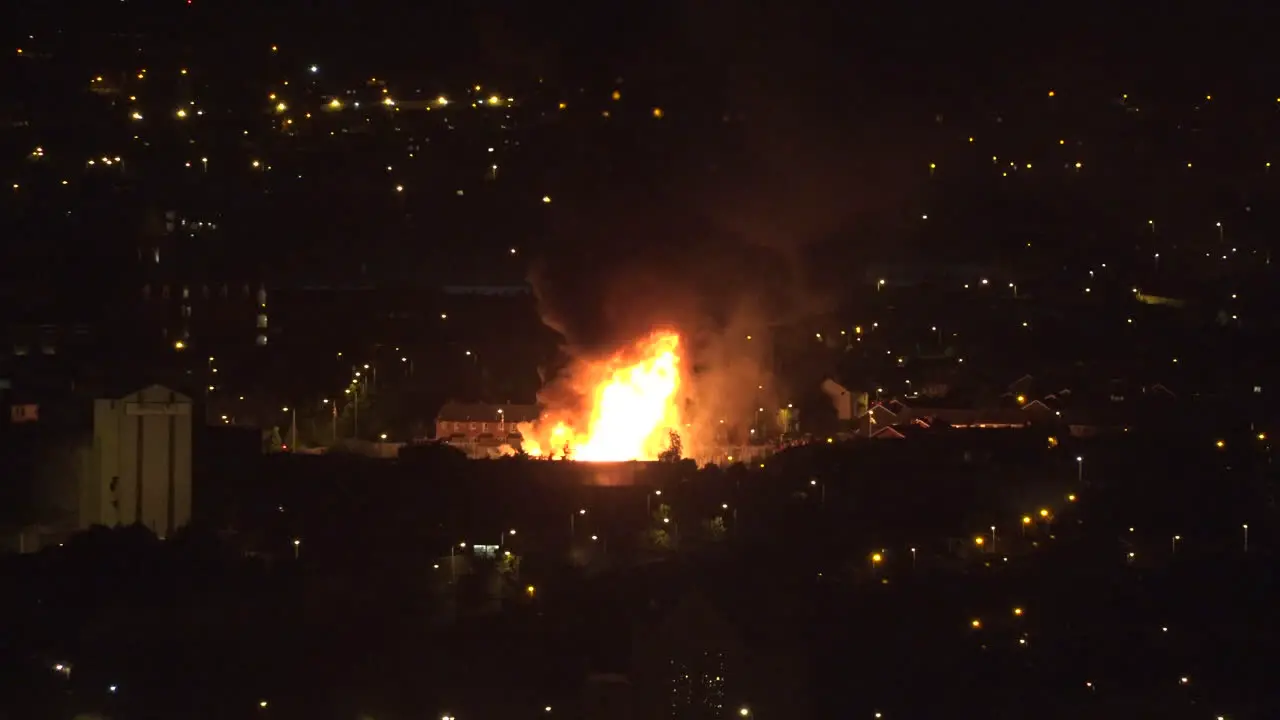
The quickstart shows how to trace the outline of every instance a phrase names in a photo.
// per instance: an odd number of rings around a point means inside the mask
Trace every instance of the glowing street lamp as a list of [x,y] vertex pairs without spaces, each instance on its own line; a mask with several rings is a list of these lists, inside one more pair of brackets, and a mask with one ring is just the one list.
[[655,490],[651,493],[646,493],[646,515],[652,515],[651,506],[651,498],[654,496],[662,496],[662,490]]

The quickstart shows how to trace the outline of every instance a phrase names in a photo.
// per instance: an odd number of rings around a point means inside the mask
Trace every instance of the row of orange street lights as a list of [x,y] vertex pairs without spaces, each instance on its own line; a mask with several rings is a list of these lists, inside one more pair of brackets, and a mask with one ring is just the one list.
[[[975,545],[980,548],[986,547],[990,538],[990,552],[995,552],[997,541],[997,525],[991,525],[989,536],[985,534],[976,535],[973,540]],[[874,577],[875,572],[882,563],[887,552],[884,548],[871,553],[869,557],[870,566]],[[1052,525],[1053,513],[1047,508],[1042,508],[1037,512],[1038,517],[1048,525]],[[1021,529],[1024,536],[1027,527],[1035,522],[1032,515],[1024,515],[1021,519]],[[910,546],[909,551],[911,555],[913,570],[916,566],[917,554],[917,548]],[[1077,496],[1073,493],[1066,496],[1067,502],[1076,502]],[[1245,525],[1246,537],[1246,550],[1247,548],[1247,525]]]

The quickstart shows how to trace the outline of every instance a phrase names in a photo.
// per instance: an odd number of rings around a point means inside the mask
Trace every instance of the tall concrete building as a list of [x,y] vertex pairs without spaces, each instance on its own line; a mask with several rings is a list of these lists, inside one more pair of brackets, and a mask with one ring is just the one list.
[[193,411],[191,399],[163,386],[154,385],[119,399],[97,399],[94,406],[92,451],[88,470],[81,482],[79,526],[144,524],[163,539],[190,521],[192,501],[192,461]]

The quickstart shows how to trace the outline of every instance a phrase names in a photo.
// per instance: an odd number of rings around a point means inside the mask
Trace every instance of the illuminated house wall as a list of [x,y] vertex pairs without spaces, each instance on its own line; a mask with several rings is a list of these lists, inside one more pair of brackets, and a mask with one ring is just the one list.
[[118,399],[98,399],[94,405],[92,453],[87,474],[81,481],[79,527],[125,525],[141,523],[163,538],[190,521],[192,498],[192,400],[164,387],[156,385]]

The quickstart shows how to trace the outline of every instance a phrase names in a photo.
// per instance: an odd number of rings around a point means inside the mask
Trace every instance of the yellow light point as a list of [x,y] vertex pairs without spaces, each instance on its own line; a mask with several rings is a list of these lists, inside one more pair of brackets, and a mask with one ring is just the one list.
[[931,171],[932,170],[935,170],[937,166],[936,163],[930,163],[929,167]]
[[187,113],[185,109],[178,109],[176,112],[176,118],[182,119],[187,117]]
[[1027,398],[1023,395],[1019,395],[1015,397],[1018,404],[1025,404]]
[[611,95],[612,100],[617,101],[621,99],[621,94],[619,90],[614,90]]
[[878,552],[871,554],[871,558],[872,563],[877,564],[882,562],[883,558],[882,554]]
[[270,49],[271,49],[271,52],[278,52],[278,46],[276,45],[272,45]]
[[1078,497],[1074,494],[1069,494],[1067,497],[1068,502],[1076,502],[1077,498]]
[[985,543],[985,538],[982,536],[977,536],[973,539],[976,546],[983,546]]
[[552,200],[550,196],[544,195],[542,198],[542,202],[545,204],[549,204],[553,201]]
[[1193,165],[1191,162],[1187,162],[1186,165],[1186,167],[1190,169],[1191,167],[1192,169]]
[[253,160],[252,163],[252,167],[257,168],[259,168],[261,164],[259,160]]
[[488,97],[488,103],[491,105],[496,105],[501,103],[501,98],[495,95]]
[[561,102],[557,105],[559,110],[563,110],[567,108],[567,104],[565,102]]
[[1206,101],[1210,101],[1212,100],[1212,96],[1210,95],[1205,95]]
[[974,137],[973,136],[969,136],[968,138],[968,142],[971,143],[975,142],[974,141]]
[[981,620],[975,618],[970,623],[972,628],[977,629],[981,629]]
[[1076,169],[1080,169],[1082,167],[1082,163],[1080,162],[1076,162],[1075,165],[1074,165]]
[[180,74],[182,75],[186,75],[188,74],[188,70],[184,68],[180,70]]
[[174,341],[174,349],[178,351],[182,351],[186,348],[186,344],[182,340]]
[[396,103],[392,98],[388,97],[383,99],[382,104],[389,107],[394,106]]
[[1065,145],[1065,139],[1060,139],[1059,141],[1059,145]]
[[328,108],[336,110],[342,108],[342,102],[338,98],[334,98],[328,103]]
[[1260,433],[1256,436],[1258,440],[1263,441],[1267,439],[1267,437],[1266,433]]
[[1047,518],[1050,514],[1048,509],[1041,509],[1039,512],[1040,517],[1045,518]]
[[527,596],[533,598],[536,593],[536,589],[534,585],[528,585],[525,590]]
[[1022,522],[1024,525],[1028,525],[1032,523],[1032,518],[1029,516],[1023,516],[1022,518]]
[[1050,90],[1049,92],[1048,90],[1048,97],[1055,97],[1055,93],[1056,94],[1054,90]]
[[654,107],[652,110],[652,116],[656,119],[661,119],[664,115],[664,111],[659,107]]
[[443,95],[439,95],[435,101],[438,106],[445,106],[449,104],[448,98]]
[[1021,607],[1016,607],[1012,609],[1015,616],[1021,616],[1025,613]]
[[274,109],[278,112],[285,112],[287,109],[287,105],[283,102],[278,102]]
[[1222,449],[1225,448],[1225,441],[1221,440],[1216,440],[1215,445],[1218,449]]

